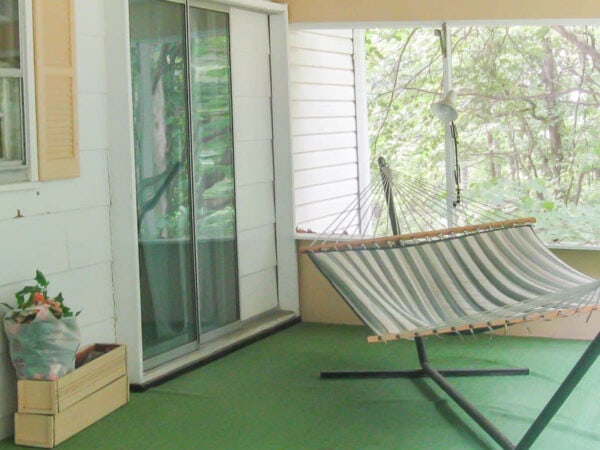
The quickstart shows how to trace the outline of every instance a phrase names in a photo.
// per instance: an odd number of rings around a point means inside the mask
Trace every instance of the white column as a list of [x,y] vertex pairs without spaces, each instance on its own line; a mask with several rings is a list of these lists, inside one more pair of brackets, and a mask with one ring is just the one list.
[[[447,209],[448,227],[453,227],[455,224],[455,218],[453,202],[456,185],[454,178],[455,157],[454,152],[454,141],[452,135],[450,123],[445,123],[445,149],[446,171]],[[447,28],[446,23],[443,23],[441,33],[443,52],[443,80],[444,98],[452,89],[452,46],[450,33]]]

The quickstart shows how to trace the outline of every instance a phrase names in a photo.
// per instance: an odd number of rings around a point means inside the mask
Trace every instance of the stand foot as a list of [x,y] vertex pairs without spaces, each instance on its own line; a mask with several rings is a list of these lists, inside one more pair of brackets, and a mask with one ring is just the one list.
[[[398,378],[420,378],[429,376],[422,368],[415,370],[391,371],[329,371],[321,372],[320,379],[375,379]],[[529,375],[529,368],[492,368],[490,369],[454,369],[438,370],[438,373],[446,377],[467,377],[490,376],[504,376]]]

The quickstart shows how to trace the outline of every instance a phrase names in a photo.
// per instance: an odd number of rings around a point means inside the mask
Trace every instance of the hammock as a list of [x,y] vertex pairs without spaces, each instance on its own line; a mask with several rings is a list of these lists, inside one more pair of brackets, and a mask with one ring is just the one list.
[[367,326],[378,335],[370,340],[386,340],[502,327],[521,322],[598,310],[600,301],[600,282],[578,272],[559,260],[541,243],[530,226],[519,226],[514,222],[503,222],[501,227],[482,226],[482,229],[461,234],[455,231],[449,236],[443,236],[444,230],[438,233],[439,237],[420,239],[404,236],[385,242],[350,243],[345,246],[315,248],[308,252],[309,257]]
[[[510,375],[529,374],[528,369],[436,370],[429,364],[422,339],[427,336],[490,330],[532,320],[546,319],[598,310],[600,301],[600,282],[578,272],[554,256],[535,235],[532,226],[536,219],[515,219],[500,211],[463,198],[459,189],[455,200],[420,181],[410,183],[398,182],[383,159],[379,159],[381,177],[367,189],[309,246],[301,248],[359,317],[375,334],[368,341],[377,342],[398,339],[415,339],[421,368],[413,371],[322,372],[322,378],[407,377],[429,376],[450,396],[504,449],[526,449],[534,442],[600,353],[600,332],[519,443],[515,445],[445,380],[447,376]],[[488,223],[474,225],[467,222],[488,219]],[[432,230],[432,224],[447,225],[443,229]],[[422,202],[414,202],[414,194],[421,198]]]

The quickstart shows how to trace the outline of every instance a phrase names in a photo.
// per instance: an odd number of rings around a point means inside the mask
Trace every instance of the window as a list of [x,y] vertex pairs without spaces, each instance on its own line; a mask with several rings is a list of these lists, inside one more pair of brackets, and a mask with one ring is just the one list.
[[[504,208],[521,217],[534,216],[539,221],[536,228],[543,241],[553,244],[600,245],[600,140],[598,132],[600,97],[600,26],[545,26],[523,26],[449,27],[450,52],[445,77],[457,95],[459,158],[462,168],[460,181],[466,196],[486,204],[503,203]],[[401,162],[401,170],[435,183],[444,176],[444,135],[442,124],[431,115],[430,107],[442,94],[442,79],[440,42],[433,29],[404,29],[370,30],[367,34],[367,85],[369,101],[371,161],[382,153],[391,161]]]
[[0,183],[26,180],[27,176],[27,167],[26,146],[24,128],[24,67],[23,48],[21,36],[22,30],[19,4],[19,0],[5,0],[0,5]]
[[24,181],[32,179],[47,180],[79,177],[79,151],[78,144],[76,68],[74,47],[75,35],[74,0],[33,1],[17,0],[1,0],[0,5],[0,184]]

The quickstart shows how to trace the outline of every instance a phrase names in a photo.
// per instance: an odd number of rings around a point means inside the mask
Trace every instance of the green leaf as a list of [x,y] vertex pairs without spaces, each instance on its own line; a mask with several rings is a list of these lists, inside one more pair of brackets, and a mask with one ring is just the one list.
[[22,309],[25,302],[25,293],[24,293],[21,291],[20,291],[15,294],[15,295],[17,302],[17,308]]
[[543,209],[544,209],[547,211],[553,211],[555,207],[555,203],[551,201],[547,200],[549,201],[543,201],[541,205]]
[[42,290],[40,287],[36,286],[26,286],[19,292],[25,293],[29,293],[42,292]]
[[71,309],[63,305],[62,308],[62,317],[69,317],[73,316]]
[[38,270],[36,270],[36,274],[35,279],[39,286],[45,288],[47,287],[49,283],[46,279],[42,272]]

